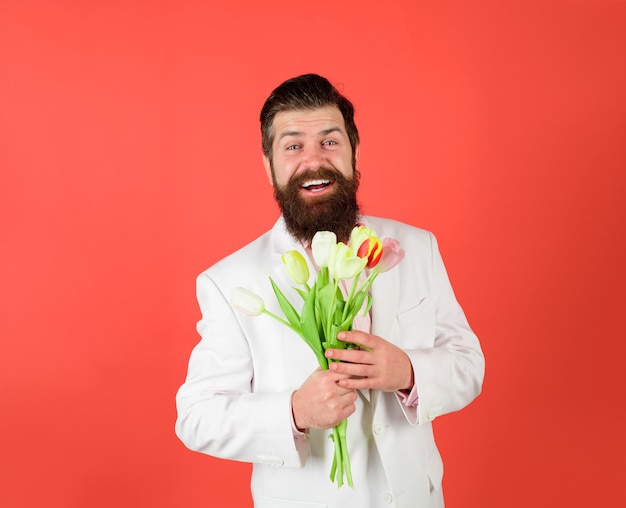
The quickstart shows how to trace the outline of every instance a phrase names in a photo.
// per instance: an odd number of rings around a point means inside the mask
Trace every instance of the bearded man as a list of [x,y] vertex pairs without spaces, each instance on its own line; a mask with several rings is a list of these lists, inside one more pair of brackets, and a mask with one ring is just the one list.
[[[314,508],[443,507],[442,462],[433,437],[432,422],[438,416],[466,407],[481,391],[485,362],[479,343],[454,295],[432,233],[393,220],[361,216],[357,202],[359,137],[352,104],[325,78],[310,73],[284,82],[271,93],[260,112],[264,165],[282,215],[270,231],[202,273],[197,280],[197,296],[202,315],[197,327],[201,340],[191,353],[187,377],[177,395],[177,435],[190,449],[217,457],[253,463],[251,486],[255,508]],[[345,243],[357,223],[373,228],[380,237],[397,238],[406,254],[401,264],[375,281],[371,288],[373,303],[370,313],[357,321],[351,331],[339,333],[339,340],[360,345],[354,349],[328,349],[325,357],[334,360],[327,371],[318,369],[315,356],[294,332],[274,320],[248,316],[233,310],[227,301],[236,287],[245,286],[269,302],[274,299],[268,276],[284,289],[292,285],[281,262],[281,254],[292,249],[311,259],[310,243],[316,231],[333,231]],[[328,477],[333,457],[333,445],[327,431],[348,417],[347,440],[355,488],[335,486]],[[285,291],[296,302],[297,293]]]

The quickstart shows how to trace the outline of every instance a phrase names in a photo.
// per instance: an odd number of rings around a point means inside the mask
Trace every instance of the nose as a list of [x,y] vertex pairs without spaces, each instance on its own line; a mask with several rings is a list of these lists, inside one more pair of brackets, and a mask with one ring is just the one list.
[[323,155],[322,148],[316,144],[308,144],[304,149],[302,153],[302,168],[316,170],[320,168],[322,164],[323,159]]

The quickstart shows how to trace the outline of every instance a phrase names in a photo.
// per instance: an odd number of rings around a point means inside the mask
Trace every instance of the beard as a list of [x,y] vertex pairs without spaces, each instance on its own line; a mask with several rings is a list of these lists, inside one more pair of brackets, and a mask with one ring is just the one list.
[[[316,232],[321,231],[333,231],[337,236],[338,241],[347,242],[353,229],[359,220],[359,208],[356,195],[359,184],[359,172],[354,168],[353,178],[347,178],[339,172],[333,169],[323,167],[315,171],[307,171],[294,177],[283,187],[279,187],[274,179],[274,196],[282,212],[287,228],[291,235],[303,242],[310,243]],[[333,181],[333,188],[329,193],[304,199],[301,194],[302,184],[315,179],[329,180]]]

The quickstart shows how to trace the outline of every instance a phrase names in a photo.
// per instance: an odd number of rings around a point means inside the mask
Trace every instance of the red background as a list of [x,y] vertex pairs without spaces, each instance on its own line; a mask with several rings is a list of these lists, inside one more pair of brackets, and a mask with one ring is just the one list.
[[467,410],[436,420],[435,429],[446,466],[445,486],[448,507],[625,506],[626,443],[624,428],[626,335],[624,331],[626,238],[626,3],[619,1],[338,1],[333,3],[166,1],[0,0],[0,507],[250,507],[247,466],[188,452],[174,435],[174,395],[185,375],[189,352],[198,339],[194,279],[198,272],[267,229],[278,215],[261,163],[258,113],[265,97],[283,79],[309,71],[327,75],[355,102],[361,135],[362,202],[365,213],[394,217],[436,232],[455,290],[483,344],[488,364],[483,394]]

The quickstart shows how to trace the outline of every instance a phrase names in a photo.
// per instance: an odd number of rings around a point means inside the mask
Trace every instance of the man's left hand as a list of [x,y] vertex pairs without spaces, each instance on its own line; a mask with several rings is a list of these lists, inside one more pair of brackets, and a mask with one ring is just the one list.
[[336,361],[330,362],[329,369],[338,373],[346,374],[352,377],[339,380],[337,384],[348,389],[374,389],[387,392],[413,389],[414,379],[412,365],[407,354],[395,345],[377,336],[361,331],[348,331],[338,333],[338,340],[358,344],[362,349],[327,349],[326,357]]

